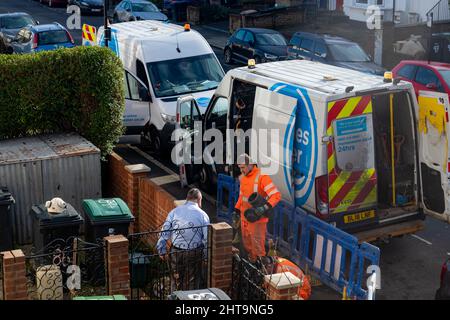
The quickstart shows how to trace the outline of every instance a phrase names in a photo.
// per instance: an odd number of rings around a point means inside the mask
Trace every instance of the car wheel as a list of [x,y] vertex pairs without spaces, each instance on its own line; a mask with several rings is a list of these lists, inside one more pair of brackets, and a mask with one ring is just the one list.
[[224,60],[226,64],[231,64],[233,62],[232,55],[232,50],[230,48],[226,48],[224,54]]
[[259,56],[255,56],[254,59],[256,64],[260,64],[262,60],[261,59]]
[[118,23],[119,22],[117,14],[114,14],[113,19],[113,23]]

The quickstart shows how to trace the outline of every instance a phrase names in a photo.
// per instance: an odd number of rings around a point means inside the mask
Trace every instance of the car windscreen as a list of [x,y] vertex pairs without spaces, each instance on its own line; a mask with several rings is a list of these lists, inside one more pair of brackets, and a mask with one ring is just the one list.
[[151,82],[156,96],[161,97],[180,95],[197,92],[215,89],[223,78],[224,73],[219,63],[213,54],[207,54],[193,57],[147,63],[147,67]]
[[287,43],[286,39],[280,34],[276,33],[268,33],[266,34],[256,34],[256,42],[260,45],[280,46],[284,46],[288,44]]
[[371,61],[369,57],[360,46],[356,44],[342,43],[332,43],[334,44],[329,44],[329,48],[332,55],[334,61],[341,62],[369,62]]
[[441,70],[439,71],[441,75],[444,79],[444,80],[449,88],[450,88],[450,70]]
[[35,25],[35,22],[31,17],[27,16],[12,16],[10,17],[3,17],[2,22],[2,28],[9,29],[20,29],[28,25]]
[[64,30],[55,30],[53,31],[44,31],[39,33],[38,36],[38,44],[41,45],[48,45],[55,44],[71,42],[67,34]]
[[135,12],[154,12],[159,11],[157,7],[154,5],[150,3],[147,4],[143,3],[132,3],[132,10]]

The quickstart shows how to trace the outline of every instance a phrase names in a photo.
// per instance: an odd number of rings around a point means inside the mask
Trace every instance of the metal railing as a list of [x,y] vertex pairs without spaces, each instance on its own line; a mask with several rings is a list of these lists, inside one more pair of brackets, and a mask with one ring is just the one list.
[[[208,284],[209,258],[210,246],[208,242],[199,241],[207,230],[207,226],[178,228],[175,223],[161,231],[154,231],[132,234],[128,235],[129,243],[130,279],[131,293],[131,300],[166,300],[175,291],[196,290],[206,288]],[[167,253],[161,257],[156,247],[158,241],[162,236],[168,239],[166,247]],[[173,244],[186,245],[180,249]]]
[[264,280],[265,274],[253,264],[242,257],[238,255],[234,255],[233,258],[232,287],[232,291],[231,298],[234,300],[267,300],[266,290],[264,286]]
[[438,22],[450,21],[450,2],[447,0],[441,0],[427,13],[427,17],[433,21],[434,23]]
[[28,296],[29,300],[70,300],[77,296],[101,296],[106,295],[106,279],[104,246],[103,241],[96,243],[89,243],[79,238],[72,237],[67,239],[56,239],[38,251],[31,249],[29,253],[25,254],[27,285]]

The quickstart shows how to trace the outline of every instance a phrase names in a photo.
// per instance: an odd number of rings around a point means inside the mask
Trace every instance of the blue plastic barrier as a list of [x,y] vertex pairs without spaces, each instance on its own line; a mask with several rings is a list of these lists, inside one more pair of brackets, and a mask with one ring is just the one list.
[[[239,191],[240,185],[238,180],[230,176],[219,174],[218,178],[217,187],[217,196],[216,209],[217,217],[220,221],[224,221],[231,224],[232,220],[232,215],[234,211],[234,207],[237,202],[239,195]],[[224,203],[224,191],[228,191],[228,199],[227,204]]]
[[380,252],[378,248],[367,243],[359,245],[357,238],[307,213],[303,210],[292,206],[283,201],[276,208],[273,221],[273,228],[268,230],[271,237],[279,244],[278,249],[292,261],[317,278],[326,285],[342,294],[346,287],[348,297],[360,299],[367,299],[367,290],[363,288],[366,272],[368,266],[379,266]]
[[[281,201],[274,210],[274,214],[268,226],[268,237],[273,239],[277,246],[278,251],[329,287],[342,294],[346,288],[348,297],[364,300],[369,296],[364,281],[370,274],[366,274],[368,266],[379,266],[380,249],[367,243],[359,244],[357,238],[307,213],[303,210],[295,207],[285,201]],[[217,198],[217,217],[223,221],[231,222],[232,214],[239,195],[239,181],[229,176],[219,175]],[[224,203],[224,190],[227,190],[229,195],[235,195],[228,198],[226,207]]]

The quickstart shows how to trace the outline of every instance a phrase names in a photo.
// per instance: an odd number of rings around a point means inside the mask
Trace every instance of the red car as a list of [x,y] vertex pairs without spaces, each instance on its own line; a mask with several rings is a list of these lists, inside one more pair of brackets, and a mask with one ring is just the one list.
[[410,82],[413,84],[416,94],[418,95],[420,91],[435,91],[450,94],[450,64],[436,62],[420,61],[403,61],[393,69],[393,73],[394,77]]

